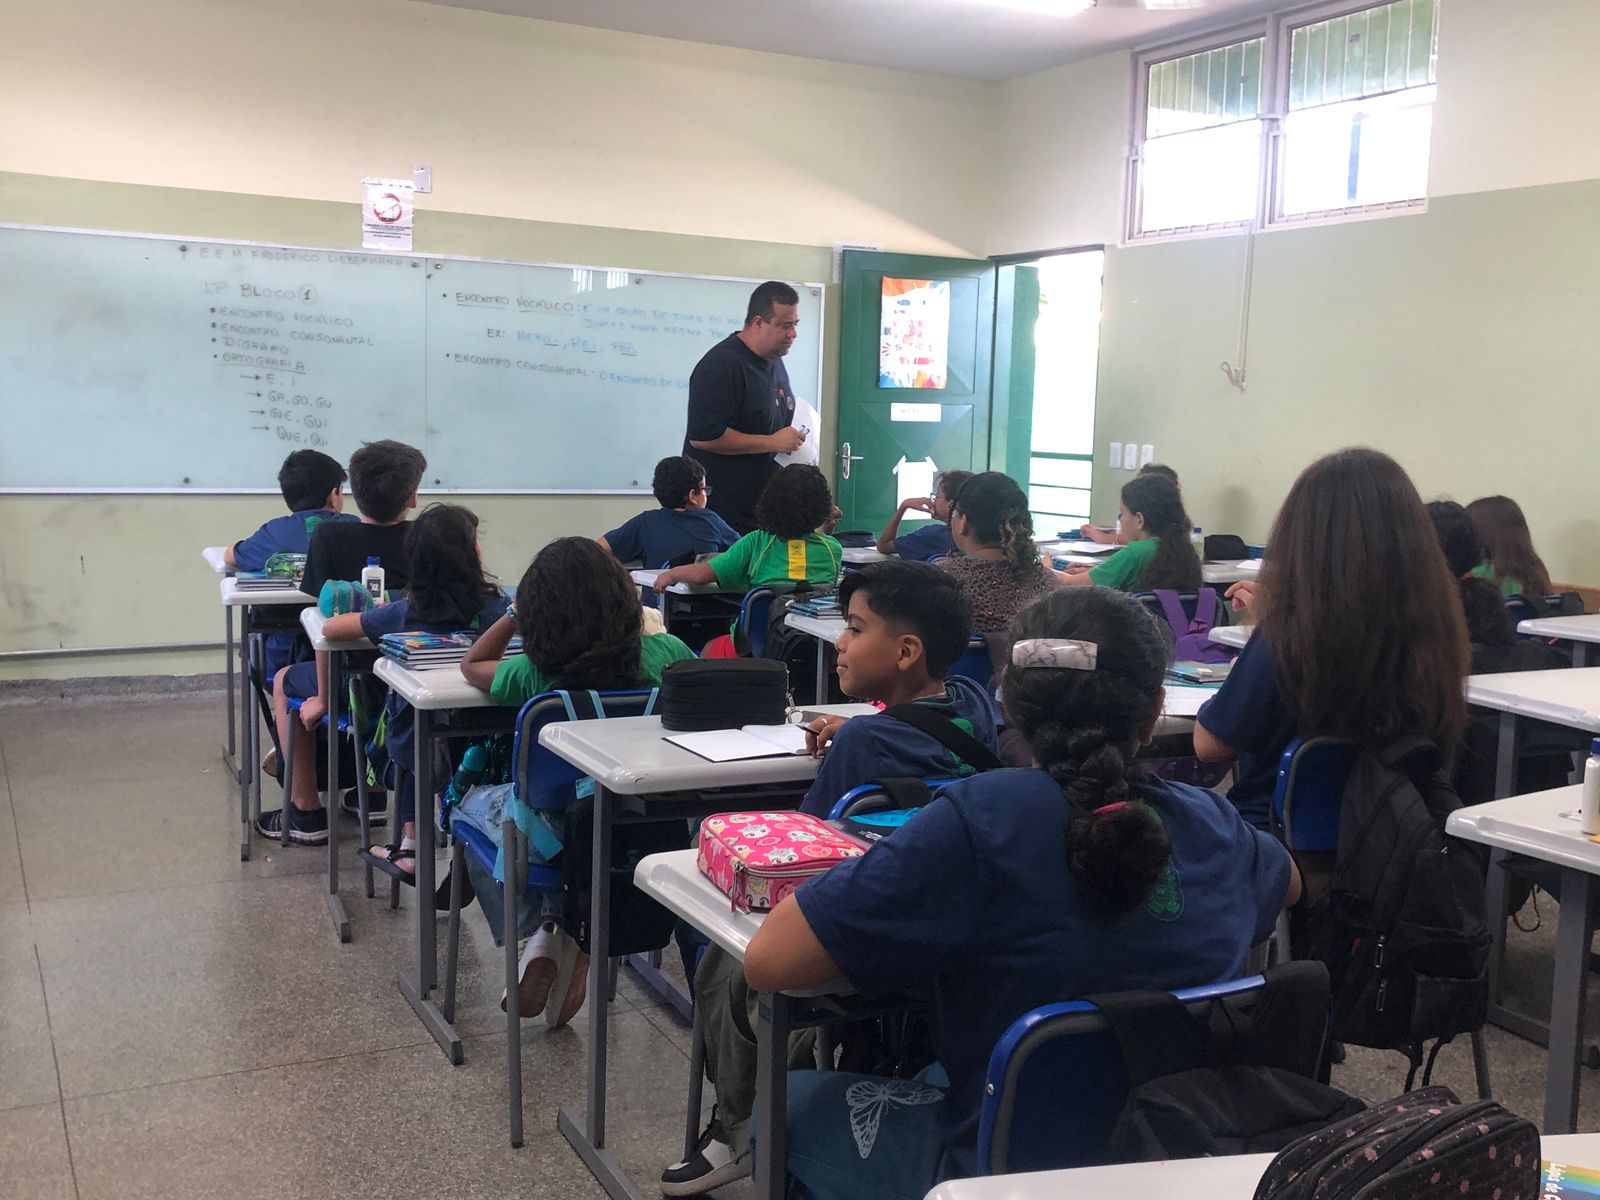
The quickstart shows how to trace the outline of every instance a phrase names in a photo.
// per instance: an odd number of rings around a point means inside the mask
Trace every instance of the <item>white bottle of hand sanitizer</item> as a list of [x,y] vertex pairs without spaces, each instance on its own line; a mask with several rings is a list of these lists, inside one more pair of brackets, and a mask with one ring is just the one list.
[[1582,798],[1579,816],[1581,829],[1586,834],[1593,835],[1600,834],[1600,738],[1592,740],[1590,755],[1585,764],[1582,786]]
[[370,556],[361,574],[361,582],[363,589],[367,592],[371,606],[378,606],[384,604],[385,594],[385,573],[378,557]]

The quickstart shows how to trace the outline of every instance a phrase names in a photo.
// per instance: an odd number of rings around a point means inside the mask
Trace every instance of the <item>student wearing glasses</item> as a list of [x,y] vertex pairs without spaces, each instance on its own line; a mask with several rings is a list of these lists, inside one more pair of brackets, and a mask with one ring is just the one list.
[[596,540],[621,563],[638,562],[650,570],[693,562],[698,555],[725,551],[739,536],[720,516],[706,507],[711,490],[702,464],[691,458],[673,455],[656,463],[651,489],[660,507],[642,512]]

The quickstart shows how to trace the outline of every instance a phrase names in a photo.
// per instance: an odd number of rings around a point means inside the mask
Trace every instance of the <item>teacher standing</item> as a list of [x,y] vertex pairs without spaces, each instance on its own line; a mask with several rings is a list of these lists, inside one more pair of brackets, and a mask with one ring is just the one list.
[[752,291],[743,328],[709,349],[691,373],[684,454],[704,464],[709,506],[742,535],[754,530],[756,500],[777,468],[773,455],[795,451],[804,443],[807,434],[791,425],[796,405],[783,359],[797,337],[799,296],[791,286],[770,280]]

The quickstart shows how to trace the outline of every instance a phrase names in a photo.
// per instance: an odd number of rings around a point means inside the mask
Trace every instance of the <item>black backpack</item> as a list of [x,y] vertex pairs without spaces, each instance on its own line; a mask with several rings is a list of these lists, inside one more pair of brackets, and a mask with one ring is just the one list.
[[1435,745],[1421,738],[1403,738],[1377,751],[1363,751],[1358,757],[1341,799],[1338,849],[1331,883],[1308,914],[1310,953],[1328,967],[1333,993],[1333,1036],[1352,1044],[1405,1051],[1412,1064],[1409,1090],[1427,1040],[1437,1040],[1423,1076],[1425,1084],[1440,1046],[1458,1033],[1477,1031],[1486,1019],[1488,996],[1486,969],[1490,939],[1486,920],[1483,861],[1474,847],[1445,835],[1445,821],[1461,804]]
[[1316,1130],[1363,1110],[1362,1102],[1319,1081],[1326,1041],[1329,988],[1327,971],[1317,962],[1291,962],[1271,968],[1261,992],[1214,1000],[1203,1017],[1166,991],[1133,991],[1086,997],[1100,1009],[1119,1044],[1128,1076],[1129,1096],[1108,1141],[1106,1162],[1129,1162],[1275,1151]]
[[[816,696],[817,654],[827,653],[816,637],[787,627],[785,620],[797,601],[816,598],[833,589],[819,589],[807,582],[792,586],[774,585],[775,594],[769,607],[762,658],[783,663],[789,672],[791,695],[798,706],[830,703],[830,695]],[[742,628],[734,633],[735,648],[740,657],[752,657],[752,648]]]

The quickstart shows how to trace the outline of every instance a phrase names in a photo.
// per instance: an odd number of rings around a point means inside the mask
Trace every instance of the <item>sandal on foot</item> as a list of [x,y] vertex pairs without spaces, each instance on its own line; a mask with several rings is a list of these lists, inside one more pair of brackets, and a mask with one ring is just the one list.
[[399,843],[384,846],[374,846],[364,851],[359,851],[358,856],[392,877],[396,878],[408,886],[415,886],[416,846],[403,846]]

